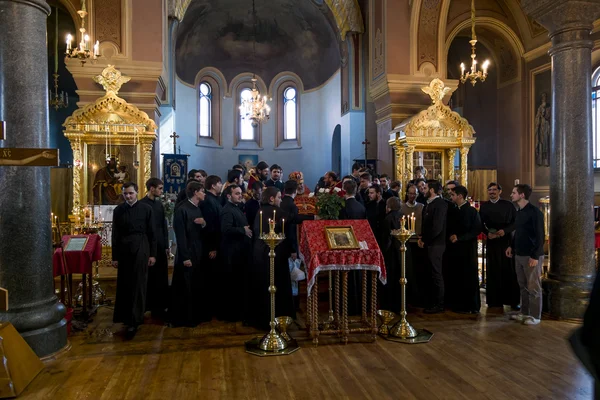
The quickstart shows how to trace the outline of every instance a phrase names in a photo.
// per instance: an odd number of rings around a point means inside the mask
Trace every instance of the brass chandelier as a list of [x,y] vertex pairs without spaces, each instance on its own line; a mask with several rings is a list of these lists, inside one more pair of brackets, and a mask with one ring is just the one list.
[[49,106],[53,108],[58,111],[58,109],[68,107],[68,95],[63,91],[59,93],[59,86],[58,79],[59,81],[58,66],[58,6],[55,9],[55,24],[54,47],[54,93],[50,90],[49,97]]
[[485,60],[482,66],[482,70],[477,70],[476,49],[477,37],[475,31],[475,0],[472,0],[471,5],[471,39],[469,42],[471,45],[471,66],[470,71],[465,70],[465,63],[460,64],[461,73],[460,80],[463,85],[468,79],[474,87],[478,79],[484,82],[488,75],[487,70],[490,64],[489,60]]
[[77,11],[77,13],[81,19],[81,26],[79,30],[81,34],[81,42],[73,48],[71,43],[75,38],[70,34],[67,35],[66,42],[67,45],[65,54],[66,58],[71,58],[78,59],[81,63],[83,67],[89,58],[93,63],[99,57],[99,41],[96,41],[93,47],[93,53],[90,49],[91,37],[86,33],[85,24],[85,19],[87,15],[86,4],[86,0],[81,0],[81,10]]
[[[256,84],[257,80],[255,74],[253,74],[252,83],[253,85],[250,93],[242,98],[240,108],[239,106],[240,114],[242,119],[250,119],[252,127],[256,127],[260,123],[266,122],[270,116],[270,108],[267,96],[261,96]],[[256,70],[256,18],[255,1],[252,0],[253,26],[253,62],[254,70]]]

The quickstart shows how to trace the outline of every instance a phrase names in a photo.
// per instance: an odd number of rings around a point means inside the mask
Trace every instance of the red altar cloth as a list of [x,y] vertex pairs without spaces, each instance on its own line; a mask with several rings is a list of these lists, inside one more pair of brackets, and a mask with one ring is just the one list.
[[[309,295],[315,280],[315,276],[321,271],[346,270],[363,270],[379,272],[379,278],[382,283],[387,283],[386,271],[383,257],[367,220],[317,220],[317,221],[303,221],[300,242],[300,251],[307,269],[307,288]],[[358,242],[366,242],[369,249],[343,250],[329,250],[325,230],[325,226],[347,226],[352,225]]]
[[595,248],[598,249],[600,248],[600,232],[595,232]]
[[88,240],[83,251],[70,251],[64,252],[68,267],[64,265],[61,248],[56,249],[53,256],[53,266],[54,276],[58,276],[73,273],[92,274],[92,262],[101,260],[102,254],[101,237],[97,234],[90,235],[66,235],[62,237],[65,247],[70,237],[88,237]]

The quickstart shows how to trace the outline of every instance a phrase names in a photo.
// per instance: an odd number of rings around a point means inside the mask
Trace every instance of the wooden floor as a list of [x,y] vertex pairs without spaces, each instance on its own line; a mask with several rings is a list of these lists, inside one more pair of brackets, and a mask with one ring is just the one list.
[[592,380],[573,356],[565,339],[577,325],[547,320],[536,326],[525,326],[507,319],[498,311],[471,317],[448,312],[442,315],[426,316],[418,312],[409,314],[410,320],[416,328],[427,328],[435,334],[428,344],[409,345],[391,342],[379,338],[375,343],[368,342],[368,337],[359,337],[344,347],[332,337],[326,338],[315,349],[302,330],[291,331],[303,348],[289,356],[261,358],[244,353],[244,342],[258,333],[238,325],[213,321],[194,328],[169,328],[150,321],[142,327],[133,341],[124,342],[120,325],[111,324],[111,308],[102,308],[87,329],[70,336],[72,349],[44,370],[18,399],[355,399],[592,399]]

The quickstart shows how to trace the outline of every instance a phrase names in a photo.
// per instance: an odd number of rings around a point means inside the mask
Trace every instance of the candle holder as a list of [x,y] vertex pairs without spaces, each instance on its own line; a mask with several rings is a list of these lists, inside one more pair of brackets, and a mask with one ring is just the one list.
[[388,340],[404,343],[424,343],[429,342],[434,333],[423,329],[419,330],[414,329],[406,318],[406,285],[407,283],[405,271],[406,257],[406,243],[414,234],[413,229],[414,225],[409,218],[408,224],[411,229],[407,229],[403,222],[400,229],[391,230],[391,235],[401,243],[401,277],[400,281],[401,287],[401,308],[400,319],[389,331],[388,335],[383,337]]
[[389,325],[397,316],[394,312],[386,310],[378,310],[377,313],[382,323],[381,324],[378,331],[379,335],[385,336],[389,335]]
[[[275,219],[269,221],[269,233],[262,233],[262,211],[259,217],[261,220],[261,232],[258,238],[263,241],[269,246],[270,268],[270,284],[268,290],[270,294],[270,331],[261,338],[257,337],[245,343],[246,352],[259,356],[266,356],[285,355],[290,354],[299,349],[297,342],[291,337],[287,341],[285,336],[289,337],[286,332],[279,333],[276,328],[278,324],[275,317],[275,297],[276,289],[274,281],[275,255],[275,247],[285,239],[284,233],[277,234],[275,231]],[[280,319],[279,323],[280,327],[284,321]]]

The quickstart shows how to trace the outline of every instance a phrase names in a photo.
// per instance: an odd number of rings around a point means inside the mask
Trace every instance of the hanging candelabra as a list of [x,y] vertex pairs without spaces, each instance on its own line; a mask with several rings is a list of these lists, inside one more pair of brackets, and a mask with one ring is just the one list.
[[86,32],[85,25],[85,19],[88,14],[86,10],[86,5],[85,0],[81,0],[81,10],[77,11],[77,12],[81,19],[80,27],[79,29],[81,36],[81,40],[78,46],[72,47],[72,42],[74,38],[71,34],[67,34],[66,42],[67,46],[65,56],[68,58],[73,58],[78,59],[81,63],[83,67],[89,58],[93,63],[99,57],[99,41],[96,41],[93,47],[93,51],[90,50],[90,42],[92,41],[90,37]]
[[489,60],[485,60],[482,66],[482,70],[477,70],[476,49],[477,37],[475,31],[475,0],[472,0],[471,5],[471,39],[469,42],[471,45],[471,67],[468,72],[465,68],[465,63],[460,64],[461,73],[460,80],[462,84],[469,80],[474,87],[478,79],[484,82],[488,74],[487,70],[490,64]]
[[[241,118],[246,119],[250,119],[252,126],[255,127],[260,123],[266,122],[270,116],[270,106],[266,103],[270,100],[266,96],[262,96],[259,91],[256,84],[257,80],[255,74],[253,74],[252,83],[252,88],[249,94],[242,98],[240,107],[239,107]],[[253,28],[253,67],[256,72],[256,16],[255,1],[252,0]]]

